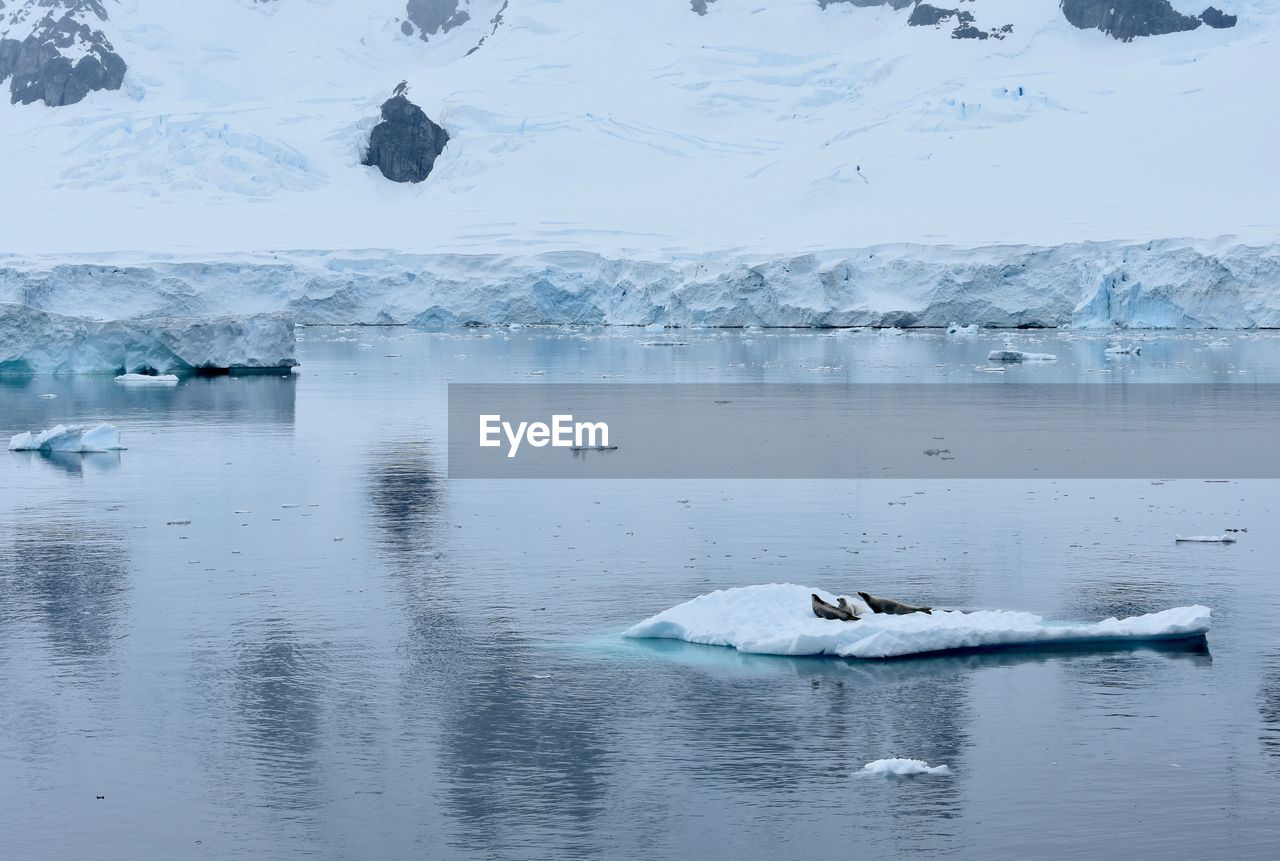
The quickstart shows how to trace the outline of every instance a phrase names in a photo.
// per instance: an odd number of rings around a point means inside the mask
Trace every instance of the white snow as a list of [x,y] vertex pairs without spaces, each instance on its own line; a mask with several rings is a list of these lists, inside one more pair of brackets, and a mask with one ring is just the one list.
[[1179,536],[1175,537],[1175,543],[1221,543],[1228,544],[1237,542],[1237,538],[1230,535],[1197,535],[1195,536]]
[[171,374],[163,374],[153,375],[129,373],[115,376],[115,382],[129,386],[156,386],[160,387],[177,385],[179,381],[178,376]]
[[1029,352],[1012,349],[992,350],[988,356],[988,361],[1008,363],[1035,362],[1051,362],[1057,360],[1057,356],[1052,354]]
[[870,762],[863,766],[863,771],[875,774],[889,776],[942,775],[948,775],[952,772],[946,764],[931,767],[928,763],[922,760],[901,758],[888,758]]
[[677,639],[708,645],[729,646],[743,652],[782,655],[827,655],[851,658],[889,658],[961,649],[1076,643],[1178,639],[1205,634],[1209,629],[1212,611],[1201,605],[1181,607],[1141,616],[1090,623],[1069,622],[1051,623],[1032,613],[1011,610],[951,611],[935,609],[932,615],[867,615],[857,622],[834,622],[816,618],[811,611],[810,596],[813,592],[834,603],[835,595],[797,584],[770,584],[734,588],[703,595],[646,619],[624,632],[627,637]]
[[[1102,32],[1072,28],[1054,0],[980,0],[965,4],[982,27],[1013,24],[1006,39],[956,40],[943,28],[905,26],[911,10],[809,0],[718,0],[699,18],[684,0],[655,3],[542,0],[512,1],[493,35],[488,2],[464,26],[423,39],[399,32],[406,0],[252,3],[131,0],[104,5],[110,19],[97,23],[130,67],[123,87],[59,109],[0,103],[0,164],[5,165],[5,200],[0,227],[6,248],[56,253],[141,247],[149,251],[239,252],[297,248],[488,252],[516,247],[651,255],[747,248],[774,255],[906,240],[939,245],[1234,236],[1244,241],[1275,242],[1280,179],[1271,155],[1280,122],[1269,90],[1280,77],[1280,15],[1274,1],[1222,0],[1215,5],[1241,16],[1239,25],[1118,42]],[[412,98],[448,130],[451,140],[426,183],[395,187],[358,161],[379,104],[406,77]]]
[[138,373],[147,369],[161,374],[203,368],[257,369],[290,367],[296,364],[293,323],[281,315],[257,315],[233,317],[134,319],[105,322],[45,312],[23,305],[0,305],[0,374]]
[[119,432],[113,425],[104,423],[91,428],[83,425],[59,425],[37,433],[26,432],[12,436],[9,445],[9,451],[37,451],[83,453],[103,452],[122,449]]

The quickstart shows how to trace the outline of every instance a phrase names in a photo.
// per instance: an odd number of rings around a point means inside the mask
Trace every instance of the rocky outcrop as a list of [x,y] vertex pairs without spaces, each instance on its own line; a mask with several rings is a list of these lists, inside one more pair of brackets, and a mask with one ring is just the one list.
[[93,23],[107,21],[106,10],[100,0],[28,0],[6,7],[0,3],[0,80],[10,79],[11,102],[28,104],[41,100],[50,107],[78,103],[92,91],[120,89],[127,65],[101,30],[94,28]]
[[1215,28],[1234,27],[1237,16],[1227,15],[1214,7],[1209,7],[1198,17],[1181,13],[1174,9],[1169,0],[1061,0],[1062,13],[1072,25],[1082,29],[1098,29],[1119,40],[1127,42],[1135,38],[1194,30],[1204,23]]
[[447,132],[407,98],[407,83],[402,82],[395,90],[392,97],[381,105],[381,121],[373,128],[362,164],[378,167],[384,176],[392,181],[416,183],[426,179],[449,139]]
[[1213,28],[1218,29],[1230,28],[1235,26],[1237,22],[1237,16],[1224,13],[1223,11],[1211,6],[1205,9],[1200,18],[1207,25]]
[[[1180,13],[1172,7],[1170,0],[1060,0],[1060,7],[1067,20],[1079,29],[1097,29],[1125,42],[1141,36],[1159,35],[1197,29],[1202,24],[1215,28],[1235,27],[1238,18],[1211,6],[1198,16]],[[817,0],[822,9],[837,4],[861,7],[889,7],[896,10],[912,6],[907,25],[921,27],[936,27],[954,20],[955,26],[950,33],[953,39],[1003,39],[1014,28],[1007,24],[984,29],[974,20],[978,9],[943,8],[918,0]],[[708,0],[690,0],[693,11],[700,15],[706,15]]]
[[[946,9],[916,0],[818,0],[819,6],[824,9],[831,5],[840,4],[867,7],[883,6],[898,10],[911,6],[912,10],[907,22],[907,26],[924,27],[935,27],[952,20],[957,23],[950,35],[956,39],[1001,39],[1012,30],[1012,25],[1005,25],[989,29],[982,29],[975,25],[975,12],[956,8]],[[692,0],[693,10],[699,14],[706,14],[706,0]]]

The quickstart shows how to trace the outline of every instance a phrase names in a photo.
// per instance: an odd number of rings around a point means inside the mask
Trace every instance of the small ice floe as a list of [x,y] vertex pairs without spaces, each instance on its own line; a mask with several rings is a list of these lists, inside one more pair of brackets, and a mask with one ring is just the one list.
[[947,327],[947,334],[952,335],[976,335],[979,331],[979,326],[975,324],[963,325],[953,322]]
[[179,378],[174,374],[154,375],[128,373],[114,377],[116,383],[132,386],[176,386],[179,382]]
[[1220,338],[1204,344],[1206,347],[1218,349],[1227,348],[1230,346],[1230,341],[1226,338]]
[[31,451],[87,453],[122,450],[119,431],[112,425],[104,423],[92,428],[81,425],[59,425],[35,434],[27,432],[14,435],[9,442],[9,451]]
[[1141,353],[1141,346],[1137,344],[1113,344],[1104,349],[1104,354],[1109,355],[1137,355]]
[[53,393],[43,393],[39,395],[38,394],[38,398],[48,400],[56,399],[58,396]]
[[650,333],[659,333],[664,331],[666,327],[660,323],[652,323],[644,327],[644,331]]
[[1028,612],[1005,610],[952,611],[934,608],[931,615],[916,613],[905,615],[870,614],[855,622],[834,622],[816,618],[812,611],[812,595],[834,604],[836,596],[798,584],[768,584],[727,589],[706,594],[652,616],[626,631],[624,637],[674,639],[706,645],[729,646],[746,653],[800,656],[821,655],[858,659],[879,659],[962,650],[1035,646],[1045,647],[1057,644],[1125,643],[1202,638],[1211,625],[1211,610],[1198,604],[1123,619],[1111,618],[1096,622],[1051,622]]
[[1231,544],[1237,542],[1237,538],[1233,535],[1225,535],[1176,536],[1175,543],[1212,543]]
[[869,773],[887,776],[946,775],[951,773],[949,767],[945,764],[931,767],[928,763],[922,760],[901,758],[888,758],[874,761],[864,765],[862,771]]
[[1028,352],[1019,350],[1006,348],[1001,350],[992,350],[988,356],[988,361],[1006,363],[1041,362],[1052,362],[1057,361],[1057,356],[1053,354]]

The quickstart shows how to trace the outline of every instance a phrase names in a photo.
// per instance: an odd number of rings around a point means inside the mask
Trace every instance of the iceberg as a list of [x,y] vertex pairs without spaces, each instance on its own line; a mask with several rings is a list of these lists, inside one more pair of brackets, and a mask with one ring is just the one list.
[[123,450],[119,431],[111,424],[103,423],[91,428],[83,425],[59,425],[37,433],[26,432],[12,436],[9,445],[9,451],[30,451],[76,453],[91,453]]
[[160,387],[178,385],[179,379],[175,374],[156,374],[152,375],[132,373],[115,376],[115,382],[126,386],[156,386]]
[[199,318],[167,318],[100,321],[48,312],[19,304],[0,305],[0,374],[54,374],[109,373],[125,376],[128,383],[144,372],[162,375],[206,369],[231,370],[272,369],[294,367],[296,346],[293,323],[285,315],[269,314]]
[[899,758],[890,758],[873,761],[864,765],[862,771],[874,774],[889,776],[942,775],[947,775],[951,773],[948,765],[930,766],[924,760]]
[[1012,349],[992,350],[988,356],[988,361],[1007,363],[1034,362],[1051,362],[1057,360],[1057,356],[1052,354],[1028,352]]
[[1032,613],[1006,610],[987,610],[970,612],[935,610],[932,615],[916,614],[903,616],[869,615],[856,622],[837,622],[819,619],[811,613],[810,595],[815,593],[834,603],[835,595],[797,584],[769,584],[726,589],[703,595],[640,622],[623,633],[625,637],[677,639],[707,645],[728,646],[747,653],[798,656],[832,656],[862,659],[893,658],[950,651],[1009,647],[1170,640],[1202,637],[1210,629],[1211,609],[1197,604],[1124,619],[1111,618],[1095,623],[1051,623]]

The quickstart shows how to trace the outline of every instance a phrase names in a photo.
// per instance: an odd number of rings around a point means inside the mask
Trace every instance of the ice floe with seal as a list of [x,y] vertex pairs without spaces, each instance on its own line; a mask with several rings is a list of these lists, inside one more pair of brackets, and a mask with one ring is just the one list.
[[12,436],[9,445],[9,451],[29,451],[75,453],[94,453],[124,450],[119,431],[111,424],[103,423],[91,428],[86,425],[59,425],[36,433],[26,432]]
[[728,646],[747,653],[795,656],[829,656],[864,659],[892,658],[965,650],[1198,639],[1210,630],[1211,610],[1199,604],[1123,619],[1110,618],[1099,622],[1050,622],[1032,613],[1009,610],[950,611],[935,609],[932,615],[866,615],[858,622],[838,622],[815,618],[810,607],[812,593],[834,602],[836,596],[798,584],[770,584],[731,588],[706,594],[666,610],[629,628],[624,637],[672,639],[707,645]]
[[862,773],[894,777],[918,776],[923,775],[950,775],[951,771],[947,765],[930,766],[927,762],[918,759],[900,758],[895,757],[877,760],[863,765]]

